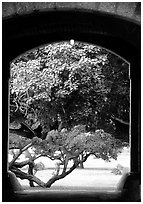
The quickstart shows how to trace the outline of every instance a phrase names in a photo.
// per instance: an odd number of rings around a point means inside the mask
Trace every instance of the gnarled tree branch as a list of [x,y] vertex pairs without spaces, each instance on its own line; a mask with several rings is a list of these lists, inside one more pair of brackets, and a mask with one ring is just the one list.
[[124,124],[125,125],[129,125],[129,122],[123,120],[113,116],[111,116],[112,119],[119,122],[120,123]]
[[45,187],[45,183],[43,182],[39,179],[33,175],[32,175],[25,173],[18,169],[14,167],[10,168],[10,170],[14,173],[15,173],[16,176],[21,179],[29,179],[27,180],[32,181],[38,184],[39,186],[44,187]]
[[32,138],[37,136],[36,135],[35,133],[30,126],[23,122],[21,122],[21,127],[19,129],[15,129],[9,128],[9,132],[12,133],[17,134],[17,135],[32,139]]
[[9,164],[9,168],[13,165],[17,158],[26,150],[30,147],[32,146],[32,142],[30,142],[21,149],[19,151],[14,157],[10,163]]

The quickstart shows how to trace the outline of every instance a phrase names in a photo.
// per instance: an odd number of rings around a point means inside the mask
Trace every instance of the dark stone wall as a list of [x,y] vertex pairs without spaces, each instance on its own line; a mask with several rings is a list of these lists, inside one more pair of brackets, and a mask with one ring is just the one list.
[[135,20],[139,22],[141,21],[141,3],[139,2],[3,2],[2,5],[2,14],[3,18],[9,17],[15,15],[21,15],[39,11],[53,9],[55,10],[68,8],[73,9],[86,9],[95,11],[99,11],[104,12],[129,18],[133,20]]

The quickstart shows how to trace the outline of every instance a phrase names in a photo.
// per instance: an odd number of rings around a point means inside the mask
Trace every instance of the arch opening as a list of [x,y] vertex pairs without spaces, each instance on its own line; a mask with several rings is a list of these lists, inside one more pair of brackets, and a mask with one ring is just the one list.
[[[130,171],[130,74],[130,65],[122,58],[116,55],[110,51],[98,46],[71,39],[70,41],[55,42],[35,48],[21,55],[12,61],[10,65],[10,81],[9,85],[10,111],[9,154],[10,170],[14,172],[18,177],[24,179],[24,173],[28,173],[24,180],[19,180],[27,190],[29,181],[32,188],[36,184],[27,179],[29,175],[33,174],[39,178],[45,174],[44,180],[46,180],[48,172],[59,170],[57,177],[64,174],[62,172],[64,168],[70,169],[78,160],[81,161],[77,167],[82,167],[83,171],[76,169],[72,173],[76,179],[70,178],[70,175],[64,178],[61,185],[72,189],[72,185],[76,188],[88,190],[95,189],[99,189],[99,184],[96,188],[96,183],[100,184],[100,188],[104,191],[110,190],[111,191],[116,190],[121,175]],[[29,148],[25,148],[25,144],[33,140],[34,136],[41,139],[39,143],[32,144]],[[82,161],[86,154],[92,154],[84,164]],[[69,153],[73,159],[70,158],[66,161],[68,165],[65,168],[65,159]],[[27,159],[32,160],[33,166],[30,172],[30,167]],[[38,175],[34,173],[37,169],[39,162],[42,166],[37,173]],[[57,139],[51,142],[49,134],[53,134],[51,138]],[[94,151],[97,147],[97,143],[103,147]],[[75,156],[75,153],[79,148],[80,154]],[[80,186],[80,179],[84,179],[84,183]],[[53,185],[58,189],[59,181]],[[101,139],[104,134],[107,138],[102,141]],[[67,142],[62,142],[62,150],[60,144],[63,139]],[[73,184],[69,183],[69,179],[74,181]],[[104,177],[108,178],[106,184]],[[16,171],[15,165],[19,165]],[[107,163],[110,158],[112,162]],[[42,147],[45,142],[45,149]],[[38,147],[42,150],[37,151]],[[50,148],[53,153],[49,152]],[[21,150],[21,154],[17,155]],[[22,171],[20,175],[19,169]],[[95,182],[91,181],[95,178]],[[95,148],[91,149],[92,145]],[[66,148],[66,153],[63,148]],[[56,167],[53,166],[57,163]]]
[[[95,13],[76,11],[58,11],[54,12],[43,12],[41,13],[18,17],[13,17],[12,19],[8,19],[3,22],[3,66],[4,68],[3,75],[6,80],[3,85],[4,89],[8,91],[8,85],[6,82],[9,76],[9,64],[14,58],[28,50],[39,45],[56,41],[60,41],[65,40],[74,39],[78,41],[86,42],[98,45],[106,48],[107,49],[111,50],[121,56],[129,62],[131,71],[130,75],[132,80],[131,89],[131,94],[134,101],[132,100],[131,117],[131,172],[139,174],[140,170],[140,109],[140,26],[127,20],[112,16],[99,13]],[[6,155],[7,149],[7,137],[3,137],[3,160],[5,164],[3,166],[5,174],[4,173],[5,182],[7,178],[7,160],[4,155]],[[7,135],[8,127],[3,130],[3,135]],[[7,104],[7,97],[3,92],[4,98],[4,103]],[[5,115],[7,115],[7,105],[4,109]],[[4,123],[7,124],[7,120],[4,116]],[[77,19],[82,19],[81,21],[77,21]],[[50,18],[50,21],[45,20]],[[54,18],[50,17],[54,16]],[[82,22],[81,24],[78,22]]]

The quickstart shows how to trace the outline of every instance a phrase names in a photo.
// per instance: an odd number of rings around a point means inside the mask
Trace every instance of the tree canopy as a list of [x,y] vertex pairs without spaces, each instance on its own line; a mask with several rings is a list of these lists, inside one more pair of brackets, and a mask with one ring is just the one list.
[[[9,169],[16,174],[16,176],[22,179],[27,179],[30,181],[30,185],[34,186],[33,182],[37,183],[40,186],[49,188],[56,181],[63,178],[72,172],[76,168],[77,168],[79,164],[86,161],[90,155],[95,155],[96,158],[101,158],[106,161],[110,161],[110,159],[117,159],[117,157],[120,152],[121,145],[120,142],[110,135],[102,130],[98,130],[94,133],[86,132],[85,127],[86,126],[80,125],[73,127],[70,131],[64,129],[60,132],[56,130],[53,130],[48,133],[45,140],[35,137],[30,140],[25,140],[24,138],[20,137],[17,139],[10,141],[10,147],[15,146],[19,149],[19,153],[15,154],[12,160],[9,164]],[[33,172],[35,165],[34,161],[38,158],[44,156],[49,158],[52,160],[58,160],[54,175],[49,179],[45,182],[43,182],[34,175]],[[21,162],[17,161],[18,157],[24,152],[26,152],[26,155],[29,159]],[[22,170],[21,168],[29,164],[29,169],[27,173]],[[31,155],[28,150],[31,146],[34,152],[34,156]],[[72,166],[68,166],[70,161],[72,161]]]
[[[18,153],[14,155],[12,160],[9,164],[9,169],[15,173],[18,178],[30,180],[30,186],[34,186],[33,182],[43,187],[49,187],[57,180],[63,178],[74,170],[80,164],[86,161],[91,154],[97,158],[101,158],[107,161],[111,159],[117,159],[118,154],[122,145],[120,141],[115,138],[115,130],[117,130],[117,122],[126,125],[128,129],[130,106],[130,91],[129,68],[129,64],[121,58],[102,48],[90,44],[79,42],[72,43],[65,41],[46,45],[27,52],[16,59],[12,62],[10,68],[11,72],[9,85],[10,99],[10,123],[14,122],[18,122],[18,128],[10,128],[9,145],[9,149],[18,148]],[[45,156],[53,160],[58,160],[56,171],[52,178],[45,183],[38,179],[33,172],[35,165],[34,161],[41,156]],[[27,152],[28,160],[20,162],[16,161],[23,152]],[[27,165],[29,166],[27,174],[20,169]],[[32,148],[34,152],[34,157],[29,152],[29,148]],[[73,162],[72,167],[68,168],[69,161]]]
[[11,67],[10,92],[11,102],[11,118],[19,112],[25,115],[28,124],[37,126],[36,125],[40,124],[42,128],[43,134],[48,132],[52,126],[61,122],[64,127],[71,127],[76,124],[86,124],[90,130],[95,130],[101,128],[108,131],[113,131],[115,128],[115,124],[111,117],[112,115],[124,121],[129,122],[130,91],[129,72],[129,66],[127,62],[115,55],[102,48],[89,44],[77,42],[71,45],[70,42],[59,42],[35,49],[21,56],[12,62]]

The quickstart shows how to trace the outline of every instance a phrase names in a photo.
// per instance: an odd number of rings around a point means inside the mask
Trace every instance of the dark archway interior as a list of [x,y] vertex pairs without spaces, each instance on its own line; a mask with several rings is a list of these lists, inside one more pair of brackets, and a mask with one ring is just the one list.
[[[141,59],[140,55],[141,51],[140,33],[140,26],[136,23],[118,17],[113,15],[109,15],[99,12],[71,10],[57,10],[59,11],[39,12],[23,16],[15,16],[3,20],[3,51],[3,110],[3,135],[2,139],[3,145],[3,184],[7,182],[7,156],[8,124],[8,89],[9,67],[10,62],[15,58],[28,50],[47,43],[73,39],[79,41],[87,42],[101,46],[114,52],[122,57],[129,62],[131,71],[130,75],[132,83],[131,86],[131,170],[135,175],[140,174],[140,149],[141,151],[140,142],[140,92],[140,83],[141,79],[140,68]],[[4,184],[3,191],[8,192],[8,187]]]

